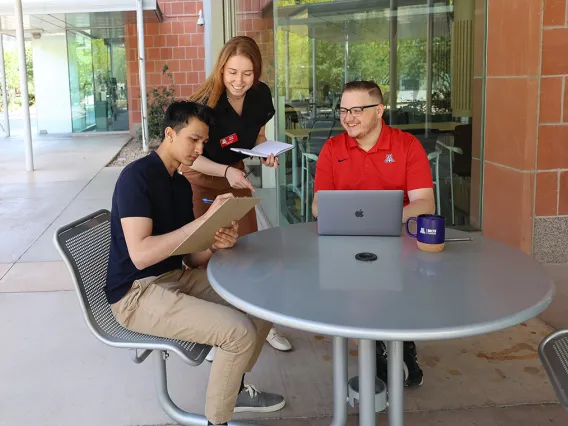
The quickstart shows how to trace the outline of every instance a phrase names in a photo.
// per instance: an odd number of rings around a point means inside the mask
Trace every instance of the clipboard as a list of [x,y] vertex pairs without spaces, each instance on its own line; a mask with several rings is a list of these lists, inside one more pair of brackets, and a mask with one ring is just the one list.
[[232,221],[238,221],[260,202],[262,198],[250,197],[243,197],[241,198],[230,198],[226,200],[216,212],[203,223],[169,254],[169,256],[182,255],[203,251],[208,249],[214,241],[215,234],[221,228],[230,227]]

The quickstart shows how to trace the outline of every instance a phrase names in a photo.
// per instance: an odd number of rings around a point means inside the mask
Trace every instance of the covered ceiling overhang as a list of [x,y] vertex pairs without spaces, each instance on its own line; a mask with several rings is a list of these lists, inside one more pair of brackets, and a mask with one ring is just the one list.
[[[28,38],[33,34],[55,34],[64,32],[68,30],[109,29],[122,27],[126,24],[136,23],[136,0],[130,0],[31,0],[22,0],[24,19],[24,30]],[[14,0],[0,0],[0,33],[11,35],[15,35],[16,24],[14,14]],[[144,22],[161,22],[163,18],[157,0],[143,0]]]
[[[278,7],[276,13],[277,27],[282,30],[302,35],[319,40],[342,43],[348,38],[352,43],[389,40],[389,25],[391,14],[391,0],[337,0],[332,2],[312,3]],[[432,9],[426,5],[424,0],[399,0],[393,3],[397,6],[393,13],[397,20],[397,36],[399,40],[425,38],[428,16],[433,16],[436,35],[449,35],[449,21],[453,13],[453,6],[448,6],[445,1],[434,1]]]
[[[129,11],[136,12],[136,0],[22,0],[23,13],[29,15],[60,14],[86,13],[103,12],[125,12]],[[0,15],[14,15],[14,0],[0,0]],[[157,0],[143,0],[143,9],[146,11],[159,11]]]

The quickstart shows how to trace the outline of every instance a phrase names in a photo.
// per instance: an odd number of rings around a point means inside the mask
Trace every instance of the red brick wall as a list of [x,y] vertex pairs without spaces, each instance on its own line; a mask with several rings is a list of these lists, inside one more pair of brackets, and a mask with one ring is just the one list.
[[[167,64],[173,74],[177,98],[186,98],[191,95],[198,85],[205,80],[204,53],[204,27],[197,25],[198,14],[202,7],[202,0],[159,0],[159,5],[164,17],[164,22],[145,24],[146,83],[148,95],[154,87],[168,84],[169,80],[162,73],[163,66]],[[273,17],[263,18],[260,10],[272,0],[237,0],[237,35],[249,35],[258,43],[263,57],[263,79],[273,90],[274,68]],[[136,31],[136,24],[126,25],[127,73],[130,127],[132,134],[140,122],[140,93],[138,67],[138,55]]]
[[259,46],[263,60],[263,74],[261,78],[271,89],[274,93],[274,36],[273,27],[274,23],[271,12],[268,18],[262,17],[262,9],[273,0],[237,0],[236,17],[237,35],[245,35],[254,39]]
[[[488,5],[487,64],[483,174],[483,235],[502,241],[534,255],[540,261],[557,263],[568,262],[568,252],[566,244],[568,229],[564,224],[568,223],[568,53],[568,0],[486,0]],[[524,28],[521,36],[515,37],[510,34],[520,34],[517,28]]]
[[568,215],[568,0],[546,0],[543,19],[542,59],[542,67],[540,83],[540,99],[539,132],[537,153],[536,198],[535,216],[547,216]]
[[[172,73],[176,89],[176,98],[186,98],[194,91],[198,84],[205,80],[204,54],[204,30],[202,26],[197,25],[198,14],[202,6],[202,0],[159,0],[159,5],[165,20],[161,23],[145,23],[146,84],[148,95],[154,87],[168,84],[170,80],[162,75],[162,68],[166,63]],[[128,24],[125,30],[126,35],[125,40],[127,52],[127,75],[130,126],[132,134],[139,126],[140,120],[140,90],[138,68],[138,55],[136,31],[136,25]]]

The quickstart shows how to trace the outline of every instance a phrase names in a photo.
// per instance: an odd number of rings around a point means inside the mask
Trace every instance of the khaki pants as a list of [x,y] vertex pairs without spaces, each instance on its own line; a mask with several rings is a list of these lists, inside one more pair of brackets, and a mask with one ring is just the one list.
[[210,287],[204,268],[171,271],[158,277],[150,277],[135,281],[129,292],[118,302],[110,306],[119,324],[131,330],[142,333],[210,345],[218,347],[211,369],[206,398],[205,415],[212,424],[227,423],[231,418],[238,394],[243,374],[250,371],[256,362],[271,327],[270,323],[248,316],[228,304]]

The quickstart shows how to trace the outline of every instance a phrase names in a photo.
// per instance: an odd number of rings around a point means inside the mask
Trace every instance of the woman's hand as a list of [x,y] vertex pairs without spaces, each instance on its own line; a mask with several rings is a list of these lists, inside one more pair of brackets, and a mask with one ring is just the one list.
[[278,158],[276,157],[272,154],[266,158],[267,159],[261,158],[261,160],[262,164],[268,167],[274,168],[277,169],[279,164],[278,162]]
[[241,170],[233,167],[229,167],[226,173],[226,177],[231,187],[237,189],[249,189],[254,192],[254,188],[250,182],[245,176],[245,173]]
[[215,236],[215,240],[213,244],[213,249],[225,249],[232,248],[236,243],[238,236],[238,222],[234,221],[231,224],[231,228],[222,228],[218,230]]

